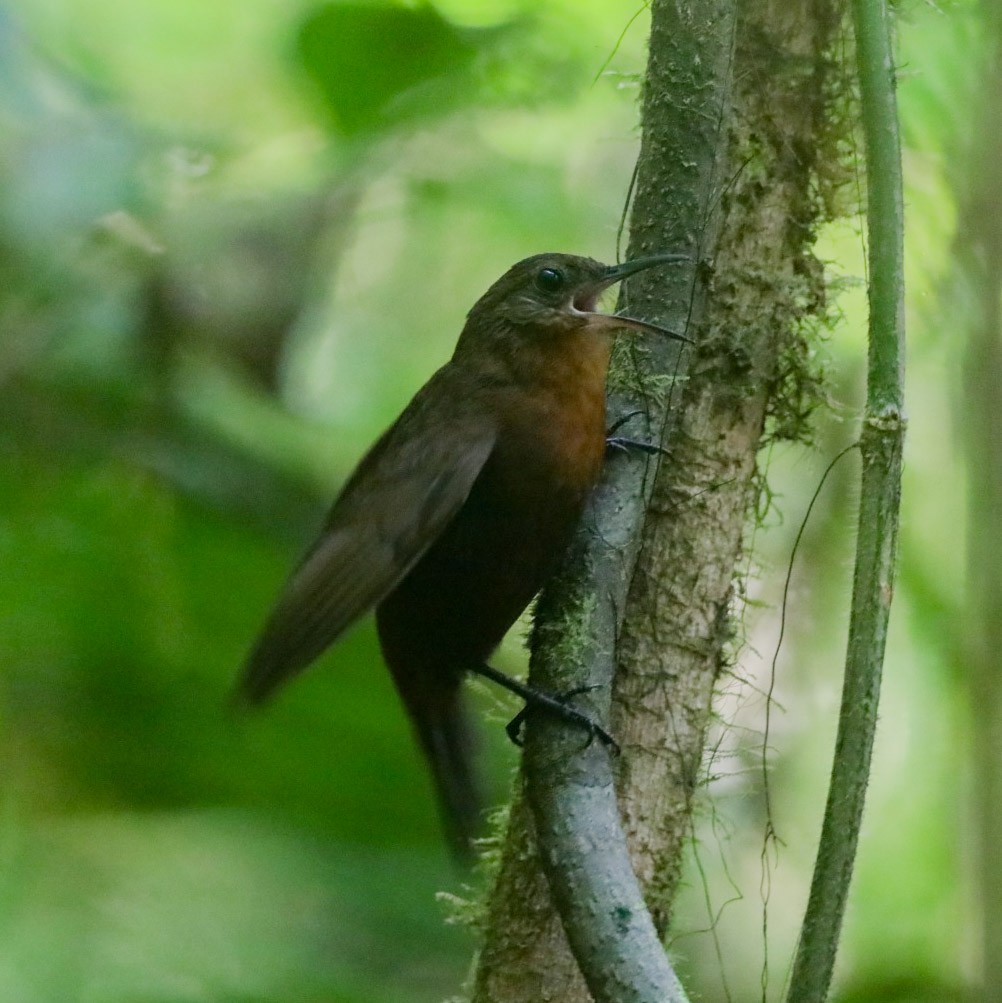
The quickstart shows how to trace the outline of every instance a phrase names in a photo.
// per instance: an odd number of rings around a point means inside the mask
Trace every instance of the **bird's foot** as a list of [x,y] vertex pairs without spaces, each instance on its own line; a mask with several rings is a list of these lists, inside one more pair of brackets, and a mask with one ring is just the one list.
[[574,688],[565,693],[554,696],[533,690],[534,696],[526,699],[526,705],[506,726],[506,732],[510,740],[519,747],[523,746],[522,728],[529,711],[534,707],[540,708],[584,729],[588,736],[588,745],[596,738],[618,755],[620,750],[619,745],[611,735],[590,716],[570,706],[568,701],[577,695],[599,688],[595,683]]
[[618,436],[611,436],[606,439],[606,447],[628,453],[632,450],[636,450],[651,455],[659,454],[664,455],[668,455],[668,451],[660,445]]
[[628,437],[620,436],[615,434],[619,429],[633,418],[645,413],[640,410],[635,410],[625,414],[612,424],[606,432],[606,448],[612,450],[617,450],[628,453],[633,449],[650,455],[658,454],[668,455],[667,451],[661,446]]
[[561,695],[553,695],[537,690],[485,664],[474,668],[474,672],[499,684],[522,697],[526,705],[506,727],[506,732],[515,745],[522,745],[521,730],[527,714],[532,708],[539,708],[587,731],[589,744],[596,738],[613,751],[619,753],[619,745],[606,729],[585,713],[569,705],[569,701],[575,696],[600,688],[594,684],[577,687]]

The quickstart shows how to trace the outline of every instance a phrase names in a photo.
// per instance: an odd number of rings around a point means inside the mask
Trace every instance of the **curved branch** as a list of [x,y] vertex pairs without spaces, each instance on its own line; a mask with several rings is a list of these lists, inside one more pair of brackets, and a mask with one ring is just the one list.
[[[651,1000],[685,1003],[686,996],[671,967],[634,872],[619,813],[609,750],[600,742],[585,743],[580,730],[566,727],[559,720],[537,716],[527,731],[524,764],[527,796],[532,812],[541,866],[574,956],[595,1003],[646,1003]],[[550,685],[595,686],[604,717],[609,711],[614,652],[592,645],[584,658],[579,650],[569,664],[567,642],[583,626],[590,636],[614,636],[600,631],[602,620],[616,614],[612,603],[590,603],[581,596],[581,583],[608,576],[610,561],[618,566],[620,553],[595,536],[592,547],[579,549],[540,601],[531,667],[532,679]],[[583,614],[577,625],[568,624],[567,610]]]
[[[527,731],[524,769],[541,865],[572,952],[595,1003],[641,1003],[652,1000],[683,1003],[687,998],[671,967],[634,870],[620,817],[609,750],[595,741],[583,749],[580,732],[538,716]],[[663,2],[652,11],[652,33],[644,113],[645,133],[638,170],[639,203],[632,228],[630,257],[668,248],[712,254],[719,207],[713,203],[724,170],[726,129],[721,127],[729,113],[736,10],[732,0],[704,3],[697,14]],[[642,522],[652,489],[645,464],[635,457],[618,456],[609,466],[577,542],[560,575],[547,586],[537,608],[529,675],[536,686],[556,692],[589,687],[602,718],[608,721],[617,654],[615,645],[640,542]],[[650,340],[641,347],[622,345],[618,365],[632,369],[632,387],[611,395],[610,412],[615,419],[637,408],[637,390],[646,398],[647,430],[667,427],[667,400],[657,387],[680,373],[679,348],[674,344]],[[651,276],[640,276],[621,295],[646,294],[646,309],[677,331],[691,321],[694,303],[704,303],[706,278],[696,279],[693,267],[677,269],[661,289],[657,308]],[[685,136],[689,143],[685,156],[700,172],[687,182],[672,177],[676,196],[689,212],[673,219],[662,202],[651,204],[650,195],[667,171],[684,169],[682,163],[665,160],[666,146]],[[681,87],[667,61],[674,54],[687,77]],[[702,246],[679,245],[679,232],[700,235]],[[691,103],[681,111],[670,103],[675,95],[687,94]]]
[[[536,715],[527,723],[524,768],[527,802],[517,799],[476,980],[474,1001],[587,1000],[581,974],[595,1000],[684,1000],[634,873],[620,821],[608,752],[596,742],[583,750],[581,733]],[[713,0],[693,8],[667,0],[655,0],[644,103],[644,127],[629,257],[669,249],[713,256],[726,149],[726,130],[721,124],[728,109],[735,15],[735,0]],[[537,607],[530,674],[533,685],[559,692],[586,685],[598,688],[576,699],[608,719],[616,654],[615,645],[640,542],[640,531],[653,484],[649,465],[639,456],[613,455],[564,570],[546,588]],[[617,346],[610,378],[610,422],[644,407],[645,416],[624,427],[630,435],[657,437],[667,422],[667,389],[686,371],[676,341],[632,339]],[[706,301],[709,270],[689,267],[638,276],[621,293],[631,309],[675,331],[700,322]],[[536,843],[547,886],[541,887],[526,859]]]

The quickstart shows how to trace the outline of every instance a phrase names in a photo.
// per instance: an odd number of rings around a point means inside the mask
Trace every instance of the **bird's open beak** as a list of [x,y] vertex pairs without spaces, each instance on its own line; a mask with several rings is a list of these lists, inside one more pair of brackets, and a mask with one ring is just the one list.
[[571,304],[571,309],[590,318],[589,325],[594,329],[615,330],[627,328],[636,331],[663,335],[678,340],[691,343],[691,339],[661,327],[625,316],[604,314],[596,311],[598,298],[605,289],[629,276],[660,264],[687,262],[692,260],[687,254],[667,253],[636,259],[609,267],[595,283],[578,291]]

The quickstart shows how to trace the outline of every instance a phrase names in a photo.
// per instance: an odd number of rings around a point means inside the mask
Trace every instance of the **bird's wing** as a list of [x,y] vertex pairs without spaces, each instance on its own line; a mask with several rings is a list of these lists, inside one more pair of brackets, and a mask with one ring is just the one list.
[[495,426],[488,415],[451,391],[447,380],[431,380],[364,458],[334,504],[322,535],[290,578],[247,663],[239,687],[242,698],[259,703],[289,677],[307,666],[359,617],[386,596],[409,571],[461,508],[495,443]]

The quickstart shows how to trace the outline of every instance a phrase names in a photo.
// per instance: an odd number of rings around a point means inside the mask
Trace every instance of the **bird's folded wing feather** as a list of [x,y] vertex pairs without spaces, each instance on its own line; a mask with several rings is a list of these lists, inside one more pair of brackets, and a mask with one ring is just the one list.
[[333,505],[323,534],[289,580],[246,665],[240,685],[241,697],[254,703],[263,700],[286,679],[307,666],[354,621],[382,599],[397,585],[460,510],[495,443],[495,430],[490,418],[459,398],[445,399],[447,388],[433,379],[367,454]]

